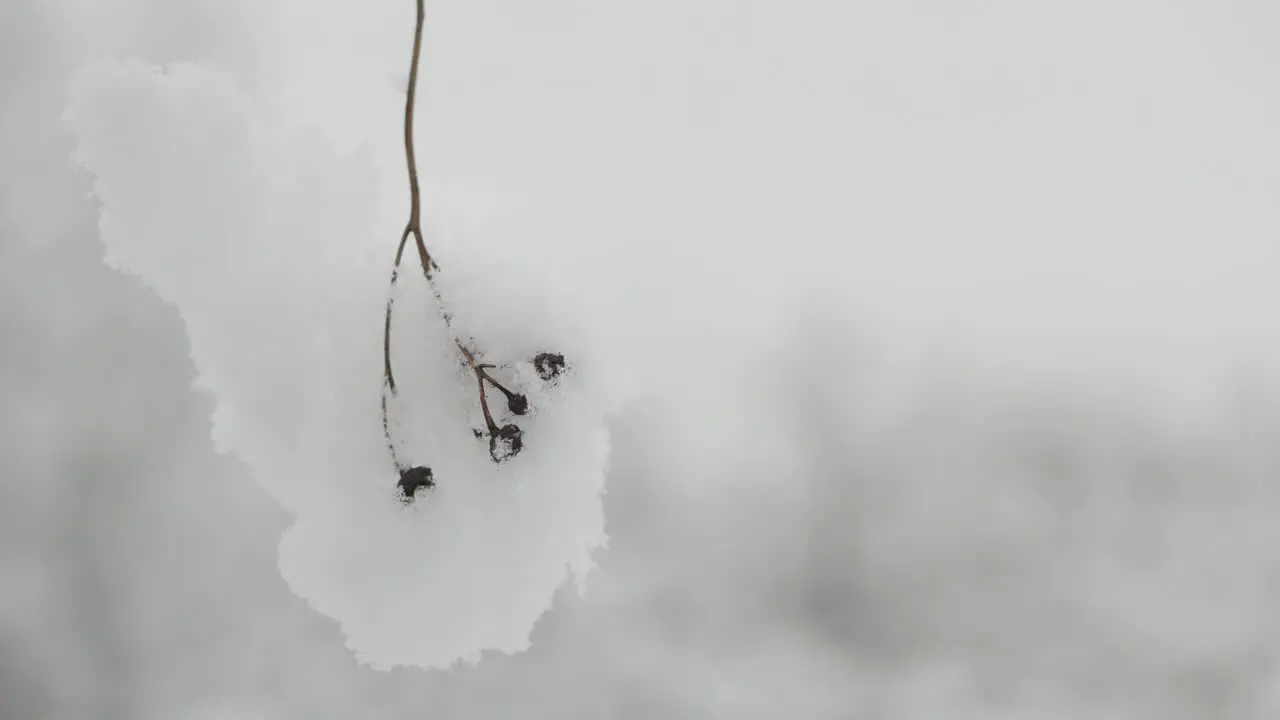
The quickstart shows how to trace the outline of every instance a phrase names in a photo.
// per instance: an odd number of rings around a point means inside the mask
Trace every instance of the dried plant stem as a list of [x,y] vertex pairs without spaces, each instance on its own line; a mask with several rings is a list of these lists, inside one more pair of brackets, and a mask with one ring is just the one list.
[[413,140],[413,126],[417,79],[425,15],[424,0],[417,0],[415,29],[404,115],[404,143],[409,180],[411,209],[409,219],[399,241],[389,283],[390,288],[386,305],[384,332],[384,385],[381,400],[382,425],[389,453],[396,468],[403,473],[407,468],[400,462],[391,436],[388,409],[388,395],[395,397],[398,392],[391,360],[391,332],[394,301],[394,292],[406,244],[410,236],[414,237],[424,274],[430,283],[432,270],[438,269],[427,249],[421,231],[421,210],[420,189]]
[[441,295],[433,280],[439,267],[428,251],[421,227],[421,195],[413,136],[414,114],[425,15],[424,0],[417,0],[415,29],[404,115],[404,146],[410,193],[410,215],[399,241],[390,278],[383,335],[384,381],[381,403],[382,425],[389,453],[394,465],[403,474],[408,468],[400,462],[391,434],[387,398],[397,396],[398,391],[391,359],[391,331],[395,289],[404,252],[410,237],[414,239],[424,277],[432,291],[443,320],[466,365],[476,377],[481,407],[490,439],[491,453],[496,462],[495,447],[504,430],[494,422],[487,401],[485,382],[490,383],[507,397],[511,408],[521,408],[516,414],[523,414],[526,400],[499,384],[486,370],[495,366],[481,364],[475,354],[464,345],[454,331],[450,314],[446,311]]
[[404,143],[410,191],[411,204],[410,217],[400,240],[396,261],[398,265],[408,238],[413,235],[424,274],[429,283],[432,271],[438,269],[426,247],[421,228],[421,197],[414,144],[413,133],[417,78],[420,60],[425,15],[424,0],[417,0],[415,30],[404,115]]

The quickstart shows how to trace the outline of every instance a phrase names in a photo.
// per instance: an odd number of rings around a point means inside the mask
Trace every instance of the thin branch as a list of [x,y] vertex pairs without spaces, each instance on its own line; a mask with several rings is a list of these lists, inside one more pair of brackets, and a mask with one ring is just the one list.
[[394,289],[398,279],[399,270],[409,233],[408,228],[401,236],[389,282],[389,290],[386,308],[384,331],[384,375],[388,388],[393,396],[397,391],[391,360],[391,329],[394,300]]
[[427,280],[431,280],[432,271],[438,268],[428,252],[421,232],[421,206],[419,182],[413,136],[414,112],[416,97],[416,89],[425,15],[424,0],[416,0],[416,18],[414,39],[404,116],[404,142],[411,197],[411,212],[401,243],[402,248],[407,235],[412,234],[415,240],[424,274]]
[[391,437],[390,426],[388,411],[388,399],[387,394],[384,390],[381,399],[382,424],[388,450],[393,464],[399,472],[404,473],[408,468],[400,462],[394,443]]
[[[525,415],[529,407],[526,396],[508,390],[486,371],[494,366],[481,364],[478,357],[461,340],[453,328],[451,315],[447,310],[433,276],[440,268],[427,249],[421,226],[421,195],[413,136],[414,112],[425,15],[424,0],[417,0],[414,39],[404,113],[404,146],[410,193],[410,214],[399,241],[390,278],[383,333],[384,375],[381,403],[382,425],[389,453],[393,463],[400,472],[403,484],[407,473],[418,469],[401,465],[392,437],[388,410],[389,400],[398,394],[391,357],[391,336],[395,289],[406,246],[410,237],[414,239],[424,277],[437,303],[438,310],[451,338],[476,379],[480,403],[488,431],[491,457],[496,463],[519,453],[522,446],[522,433],[518,426],[510,424],[499,427],[492,417],[486,394],[486,382],[502,392],[508,401],[508,408],[513,415]],[[499,455],[499,445],[509,449],[505,454]]]
[[493,419],[489,409],[485,392],[483,377],[477,372],[478,391],[480,399],[480,403],[487,430],[491,438],[494,437],[499,433],[499,429]]
[[384,327],[384,384],[381,401],[382,422],[389,453],[395,466],[403,473],[405,469],[398,460],[394,442],[391,436],[388,409],[388,393],[393,397],[398,395],[391,358],[391,332],[394,301],[394,292],[405,247],[410,236],[414,237],[425,278],[430,282],[432,271],[438,267],[427,251],[421,230],[421,203],[419,182],[413,140],[413,126],[417,79],[425,15],[424,0],[417,0],[415,29],[404,115],[404,143],[410,188],[410,216],[398,244],[390,280]]

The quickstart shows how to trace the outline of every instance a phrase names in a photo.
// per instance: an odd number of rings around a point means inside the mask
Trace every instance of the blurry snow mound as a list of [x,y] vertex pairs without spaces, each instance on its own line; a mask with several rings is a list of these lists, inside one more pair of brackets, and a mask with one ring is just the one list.
[[[379,175],[367,156],[339,157],[316,134],[281,128],[249,103],[230,76],[197,64],[154,68],[138,62],[103,62],[77,74],[65,118],[79,137],[79,160],[95,177],[106,263],[141,279],[177,308],[186,324],[200,387],[215,397],[214,442],[246,461],[258,479],[297,519],[281,542],[280,568],[293,590],[339,622],[359,660],[386,669],[400,664],[442,669],[490,650],[517,652],[528,648],[530,630],[569,575],[581,585],[591,566],[591,552],[606,542],[601,501],[609,451],[604,416],[620,403],[591,323],[605,323],[603,312],[555,284],[555,258],[540,257],[536,240],[496,221],[449,231],[438,222],[427,234],[442,267],[443,290],[458,325],[499,369],[494,374],[528,394],[534,411],[518,421],[525,434],[525,451],[500,467],[489,461],[487,444],[471,434],[481,423],[473,378],[465,374],[410,249],[398,284],[393,345],[399,392],[390,407],[402,462],[431,466],[438,484],[429,496],[405,506],[395,498],[396,473],[384,446],[379,409],[383,312],[391,259],[404,217],[379,217]],[[528,362],[539,351],[564,352],[572,368],[557,384],[542,383]]]

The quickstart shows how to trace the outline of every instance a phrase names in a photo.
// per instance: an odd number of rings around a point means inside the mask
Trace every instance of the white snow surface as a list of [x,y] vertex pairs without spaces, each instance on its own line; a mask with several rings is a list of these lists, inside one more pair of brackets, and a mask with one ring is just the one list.
[[[593,551],[607,542],[601,503],[610,450],[605,418],[625,402],[625,368],[600,348],[583,300],[549,281],[548,261],[535,238],[497,220],[450,223],[447,210],[428,208],[428,242],[441,265],[440,286],[459,330],[474,338],[488,362],[507,365],[496,374],[528,393],[535,412],[522,420],[526,448],[517,458],[497,467],[471,429],[482,426],[473,379],[466,374],[409,246],[397,291],[393,354],[400,391],[390,407],[402,461],[431,466],[439,486],[428,497],[406,507],[394,497],[396,474],[385,447],[380,418],[383,316],[393,253],[405,217],[380,212],[379,175],[368,153],[340,156],[318,134],[278,125],[252,104],[230,75],[202,65],[149,66],[137,61],[100,61],[78,73],[65,119],[79,138],[78,160],[93,175],[107,264],[138,277],[179,310],[186,324],[200,387],[215,399],[214,434],[218,448],[244,459],[256,477],[297,520],[280,541],[280,571],[296,593],[339,623],[359,661],[384,669],[402,665],[441,669],[478,660],[482,651],[521,652],[558,587],[571,576],[583,590]],[[527,361],[542,349],[563,352],[572,363],[569,374],[553,385],[542,384]]]

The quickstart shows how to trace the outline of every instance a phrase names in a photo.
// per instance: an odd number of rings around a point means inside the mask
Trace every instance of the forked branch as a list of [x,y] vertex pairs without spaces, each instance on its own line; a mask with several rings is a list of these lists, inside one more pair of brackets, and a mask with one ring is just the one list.
[[[529,410],[526,396],[506,388],[488,372],[496,366],[483,363],[478,353],[466,346],[454,331],[451,315],[447,311],[434,280],[439,267],[428,250],[421,227],[421,197],[413,134],[415,101],[425,16],[424,0],[416,0],[416,20],[404,114],[404,147],[410,194],[410,215],[398,243],[390,279],[383,332],[384,378],[381,402],[382,425],[390,457],[400,476],[399,486],[404,499],[411,501],[418,489],[434,487],[435,481],[430,468],[419,466],[411,467],[400,460],[392,437],[388,403],[399,394],[391,357],[391,335],[395,288],[408,239],[414,240],[424,278],[431,290],[443,321],[466,366],[475,377],[480,407],[485,421],[491,460],[501,462],[519,453],[523,446],[522,430],[512,422],[499,426],[492,416],[485,385],[491,385],[506,397],[509,412],[520,417]],[[532,361],[539,376],[548,382],[559,376],[567,367],[563,356],[555,353],[541,353]]]

